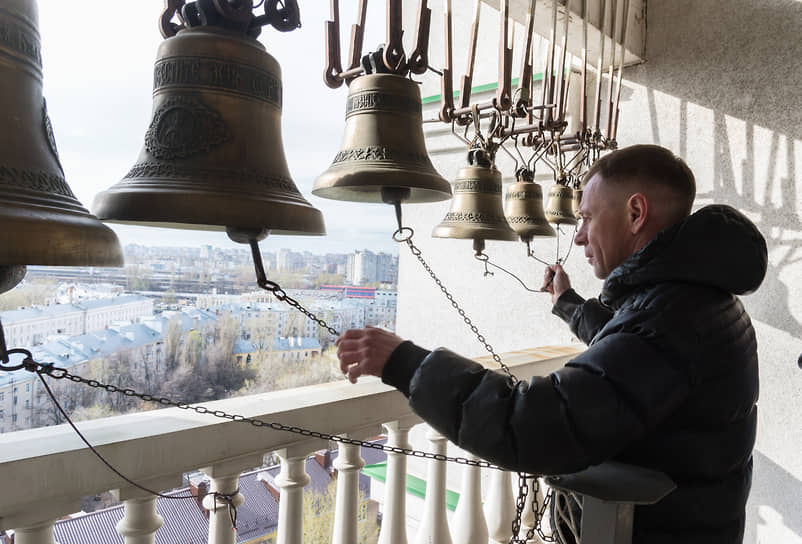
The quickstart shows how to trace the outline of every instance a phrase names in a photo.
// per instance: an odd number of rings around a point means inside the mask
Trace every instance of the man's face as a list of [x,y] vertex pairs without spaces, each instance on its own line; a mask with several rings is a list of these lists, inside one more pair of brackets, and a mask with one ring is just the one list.
[[603,279],[632,254],[632,236],[628,214],[627,199],[623,193],[603,183],[601,176],[596,173],[585,186],[579,211],[581,218],[581,224],[575,238],[575,243],[579,246],[584,246],[585,255],[592,267],[597,278]]

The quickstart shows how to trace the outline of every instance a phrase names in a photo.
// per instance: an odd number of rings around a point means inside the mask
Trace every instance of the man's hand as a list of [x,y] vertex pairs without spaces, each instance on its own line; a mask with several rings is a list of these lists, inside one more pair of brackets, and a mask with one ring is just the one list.
[[380,377],[390,355],[404,340],[396,335],[379,328],[367,327],[363,329],[352,329],[347,331],[335,341],[338,348],[337,353],[340,363],[341,371],[346,374],[351,383],[356,383],[358,377],[365,374]]
[[555,304],[561,295],[567,290],[571,288],[570,278],[569,277],[560,264],[554,264],[549,266],[548,266],[545,272],[544,283],[542,289],[540,290],[551,293],[552,303]]

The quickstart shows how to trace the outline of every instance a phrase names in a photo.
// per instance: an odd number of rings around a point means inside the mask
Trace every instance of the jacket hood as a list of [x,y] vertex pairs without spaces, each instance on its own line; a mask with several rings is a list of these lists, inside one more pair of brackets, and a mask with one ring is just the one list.
[[633,288],[642,285],[670,282],[681,282],[707,285],[725,290],[736,295],[747,294],[757,290],[767,271],[767,247],[765,239],[754,224],[736,209],[726,205],[710,205],[699,210],[687,218],[663,230],[645,246],[612,271],[604,283],[600,299],[604,303],[614,307],[619,299]]

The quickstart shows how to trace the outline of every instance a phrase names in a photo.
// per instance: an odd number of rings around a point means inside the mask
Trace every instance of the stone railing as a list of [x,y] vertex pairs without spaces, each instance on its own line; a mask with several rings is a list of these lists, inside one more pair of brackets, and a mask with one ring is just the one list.
[[[278,536],[279,544],[302,544],[304,486],[310,481],[304,463],[310,453],[328,446],[325,440],[190,412],[175,407],[79,423],[83,434],[110,463],[131,480],[153,490],[168,490],[181,486],[183,474],[199,469],[211,479],[211,491],[230,496],[236,506],[244,500],[237,487],[241,472],[262,465],[265,454],[277,453],[282,467],[275,481],[280,490]],[[57,519],[81,510],[81,498],[110,490],[123,502],[125,514],[116,529],[127,544],[152,544],[163,521],[156,510],[156,498],[126,482],[103,465],[67,424],[0,435],[0,530],[14,530],[15,544],[55,544],[53,529]],[[360,439],[386,432],[389,445],[408,447],[408,431],[421,421],[411,412],[404,396],[371,377],[353,385],[345,381],[205,403],[208,409]],[[492,470],[488,490],[480,491],[480,468],[449,466],[450,470],[463,470],[461,496],[450,532],[445,509],[445,462],[428,460],[427,489],[422,519],[414,541],[460,544],[509,540],[514,504],[510,473]],[[331,542],[342,544],[357,542],[358,494],[357,476],[364,464],[357,445],[340,444],[335,467],[338,471],[334,528]],[[406,490],[407,456],[389,453],[380,540],[381,544],[406,543]],[[562,366],[578,349],[570,347],[547,347],[504,354],[503,358],[519,378],[542,375]],[[228,508],[210,493],[203,503],[210,510],[208,543],[232,544],[236,541]],[[446,440],[430,432],[428,452],[444,453]],[[483,358],[478,360],[491,367],[493,361]]]

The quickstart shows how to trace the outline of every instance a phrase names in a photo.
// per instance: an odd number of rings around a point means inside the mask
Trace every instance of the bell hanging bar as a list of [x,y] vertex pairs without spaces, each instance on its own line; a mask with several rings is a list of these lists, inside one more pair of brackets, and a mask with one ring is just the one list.
[[619,118],[619,105],[622,83],[622,77],[626,51],[626,42],[629,10],[630,4],[630,0],[624,0],[623,16],[621,38],[621,44],[622,48],[620,61],[618,69],[617,80],[617,88],[615,96],[614,113],[614,118],[608,138],[614,146],[615,145]]
[[530,115],[532,110],[528,109],[532,106],[532,86],[533,70],[532,53],[534,29],[534,19],[537,0],[531,0],[529,10],[527,14],[526,32],[522,57],[522,65],[518,88],[516,92],[516,99],[513,105],[513,111],[515,115],[522,117]]
[[580,117],[579,130],[579,136],[581,140],[585,141],[587,128],[587,67],[588,61],[587,57],[588,49],[588,35],[587,12],[587,0],[582,0],[581,8],[582,14],[582,33],[583,39],[582,43],[581,64],[582,64],[581,73]]
[[343,79],[339,77],[342,72],[340,45],[339,6],[339,0],[331,0],[330,7],[331,20],[324,23],[325,27],[325,38],[327,63],[324,73],[324,82],[330,88],[337,88],[342,85]]
[[409,58],[408,64],[410,72],[419,75],[425,73],[428,69],[428,47],[431,17],[431,10],[427,5],[427,0],[420,0],[417,15],[417,19],[416,30],[414,39],[415,47]]
[[608,76],[609,79],[607,96],[608,100],[607,115],[606,132],[605,139],[608,139],[612,129],[613,111],[614,72],[617,46],[616,41],[616,23],[618,4],[618,0],[611,0],[611,26],[610,30],[611,46],[611,57]]
[[496,107],[502,110],[507,110],[512,106],[511,83],[512,61],[513,55],[512,42],[513,38],[510,31],[509,0],[501,0],[500,21],[499,56],[499,81],[496,96]]
[[[482,0],[475,0],[473,21],[472,21],[469,42],[469,47],[466,72],[462,77],[459,98],[459,109],[465,111],[470,109],[470,102],[472,82],[477,46]],[[470,117],[463,114],[456,117],[457,124],[464,126],[469,123]]]
[[445,52],[444,65],[442,69],[441,80],[441,105],[439,113],[439,119],[443,122],[450,123],[454,115],[453,86],[453,46],[452,23],[452,5],[451,0],[445,0],[444,9],[444,44]]
[[601,137],[601,128],[600,124],[602,99],[602,80],[604,60],[604,54],[606,26],[606,17],[607,19],[606,8],[607,0],[600,0],[601,25],[599,34],[600,38],[595,98],[593,138],[598,141]]
[[[569,20],[569,12],[567,2],[565,2],[564,19],[563,30],[560,51],[560,60],[557,77],[557,82],[555,87],[557,107],[555,113],[555,129],[561,132],[560,126],[564,119],[565,115],[565,103],[567,79],[566,66]],[[556,2],[555,4],[555,12],[556,10]]]
[[[554,61],[557,36],[557,0],[554,0],[552,4],[552,23],[550,33],[550,45],[547,57],[546,68],[544,71],[543,96],[542,103],[555,104],[555,95],[554,88],[555,84],[554,75]],[[552,124],[552,120],[554,116],[552,109],[546,109],[543,118],[543,128],[550,128]]]
[[402,8],[403,4],[403,0],[387,0],[387,15],[386,19],[387,31],[387,38],[383,53],[382,59],[385,67],[389,72],[399,75],[406,75],[408,66],[402,40],[403,34],[403,13]]

